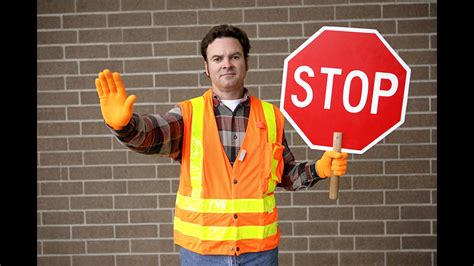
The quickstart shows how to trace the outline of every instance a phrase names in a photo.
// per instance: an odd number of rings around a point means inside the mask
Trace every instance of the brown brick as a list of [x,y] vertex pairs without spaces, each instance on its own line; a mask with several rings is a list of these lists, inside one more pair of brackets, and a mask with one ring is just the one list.
[[171,102],[178,102],[202,95],[208,89],[184,89],[186,90],[180,89],[175,89],[170,91],[170,98]]
[[69,139],[69,149],[72,150],[84,150],[111,149],[111,137],[78,137],[76,138],[72,137],[70,138]]
[[259,8],[257,9],[246,9],[243,11],[244,21],[248,23],[249,22],[287,22],[288,20],[288,8]]
[[75,239],[93,239],[110,238],[114,238],[114,227],[112,226],[73,226],[72,229],[72,238]]
[[398,188],[398,180],[397,176],[355,176],[357,177],[353,177],[354,190],[355,189],[394,189]]
[[[435,19],[420,19],[418,20],[414,19],[412,20],[398,20],[398,33],[402,34],[413,33],[436,33],[437,31],[437,20]],[[403,55],[402,58],[404,58]]]
[[160,255],[160,265],[179,265],[180,261],[180,256],[177,254],[172,254],[168,255],[162,254],[164,255]]
[[307,208],[288,207],[290,208],[278,208],[278,215],[279,221],[283,221],[300,220],[307,220]]
[[166,238],[170,238],[173,237],[174,232],[173,231],[173,224],[160,224],[159,227],[159,233],[160,237]]
[[113,181],[95,182],[89,181],[84,183],[84,193],[87,194],[117,194],[126,193],[126,182],[124,181]]
[[102,241],[88,241],[87,246],[87,252],[90,253],[125,253],[130,252],[129,241],[125,240],[104,240]]
[[167,9],[185,9],[189,10],[198,9],[203,9],[210,8],[210,1],[204,1],[184,0],[174,0],[172,1],[167,1]]
[[[287,53],[289,52],[288,47],[288,42],[285,40],[252,40],[251,43],[252,47],[251,49],[252,53],[264,54],[269,53],[271,54],[276,53]],[[272,55],[270,56],[274,56],[276,55]],[[285,57],[287,56],[286,54]],[[281,63],[283,62],[282,60]]]
[[121,6],[122,10],[144,10],[148,11],[153,10],[157,10],[164,9],[165,7],[165,0],[122,0],[121,2]]
[[122,40],[122,34],[120,29],[98,29],[96,30],[79,30],[79,43],[92,43],[113,42],[121,42]]
[[86,223],[89,224],[111,224],[128,223],[128,211],[87,211],[86,214]]
[[280,218],[280,216],[278,222],[278,227],[282,236],[292,236],[293,234],[293,227],[292,222],[282,222]]
[[399,207],[384,207],[373,206],[369,207],[355,207],[355,217],[353,217],[357,220],[395,220],[400,218],[399,209]]
[[152,25],[152,17],[150,13],[128,13],[122,12],[119,14],[112,14],[108,15],[108,26],[111,27],[121,27],[142,26],[148,26]]
[[437,145],[433,144],[432,145],[428,144],[424,144],[420,145],[404,145],[400,146],[400,158],[436,158],[437,156]]
[[37,167],[37,180],[63,180],[63,179],[67,180],[68,178],[68,172],[66,168],[57,168],[51,167],[45,168]]
[[[166,163],[170,163],[171,159],[167,157],[163,157],[155,155],[152,155],[142,154],[130,151],[129,153],[128,151],[128,162],[132,164],[149,164]],[[155,178],[155,175],[151,176],[146,176],[144,174],[142,178]]]
[[340,233],[343,235],[380,235],[384,233],[384,222],[341,222],[340,225]]
[[173,241],[174,240],[165,240],[157,239],[155,240],[131,240],[131,252],[142,253],[146,253],[167,252],[172,252],[174,248]]
[[84,213],[82,212],[44,212],[42,217],[42,221],[44,225],[53,224],[57,225],[60,224],[68,225],[79,224],[83,224],[84,222]]
[[118,0],[106,0],[98,2],[93,0],[77,0],[76,6],[77,10],[77,12],[84,12],[105,11],[119,11],[120,9],[120,1]]
[[361,155],[354,154],[354,159],[360,159],[358,158],[369,159],[398,159],[399,155],[398,154],[398,146],[394,145],[380,145],[380,144],[374,146],[368,150],[368,151]]
[[130,213],[130,222],[133,223],[168,223],[173,221],[171,210],[150,210],[142,211],[136,210],[138,211],[131,210]]
[[384,5],[382,6],[383,12],[383,17],[386,18],[399,18],[420,17],[424,17],[428,16],[429,10],[429,4],[415,4],[412,3],[408,4],[399,4],[391,5],[393,4]]
[[81,46],[69,46],[65,47],[65,57],[69,59],[74,58],[91,58],[95,59],[100,58],[107,58],[108,56],[108,50],[107,46],[103,45],[85,45]]
[[400,188],[404,189],[423,188],[433,188],[433,189],[437,187],[437,176],[435,175],[418,175],[414,176],[412,175],[408,175],[406,176],[400,176],[399,179],[400,184]]
[[334,7],[332,6],[320,6],[316,7],[304,7],[290,8],[289,11],[289,20],[292,21],[302,21],[333,20],[335,12],[334,11]]
[[437,248],[437,237],[435,236],[403,236],[402,239],[402,249],[431,249],[436,250]]
[[68,74],[78,74],[78,66],[77,62],[40,62],[38,63],[37,64],[37,74],[40,75],[49,75]]
[[75,2],[70,2],[59,0],[53,0],[49,1],[38,1],[37,4],[37,9],[36,9],[38,14],[42,14],[61,13],[65,13],[74,12],[75,10]]
[[430,164],[429,160],[401,160],[397,161],[389,161],[385,162],[385,170],[386,174],[409,174],[426,173],[430,173]]
[[52,242],[43,242],[43,250],[44,254],[84,254],[85,252],[85,242],[81,241],[56,241]]
[[352,5],[350,6],[336,6],[335,15],[336,13],[335,18],[339,20],[346,19],[362,19],[377,18],[381,18],[382,12],[381,6],[379,5]]
[[414,203],[429,203],[430,201],[430,192],[428,191],[387,191],[386,194],[386,203],[389,204],[393,204]]
[[82,183],[80,182],[76,182],[64,181],[66,182],[59,181],[61,182],[42,183],[41,186],[41,194],[44,195],[69,195],[82,194],[83,192]]
[[100,151],[102,152],[84,152],[84,160],[85,164],[91,165],[96,164],[122,164],[126,162],[126,153],[124,152],[120,152],[116,151],[110,152]]
[[[80,64],[81,74],[90,74],[99,75],[97,74],[105,69],[109,69],[114,72],[120,72],[120,73],[124,72],[123,62],[122,61],[112,60],[102,60],[98,61],[81,61]],[[87,88],[92,89],[93,84],[95,84],[94,81],[97,76],[92,77],[91,75]]]
[[198,79],[196,74],[176,74],[172,73],[174,74],[159,74],[155,75],[155,86],[160,87],[177,87],[182,86],[189,87],[193,87],[197,86],[198,82]]
[[436,64],[437,62],[437,51],[401,51],[399,54],[404,60],[407,64],[415,64],[413,65],[420,64]]
[[185,55],[199,55],[197,46],[196,42],[174,42],[172,43],[158,43],[154,44],[154,56],[164,56]]
[[402,206],[401,209],[401,218],[405,220],[406,219],[432,219],[436,220],[437,216],[437,206]]
[[67,15],[63,16],[63,28],[93,28],[106,27],[107,23],[106,18],[107,20],[106,15],[101,15],[96,14],[92,15]]
[[343,250],[353,250],[354,248],[354,241],[352,237],[312,237],[310,238],[309,239],[309,249],[312,250],[326,250],[330,251]]
[[429,234],[431,230],[430,223],[430,221],[396,221],[390,222],[389,220],[386,224],[386,228],[387,234]]
[[61,44],[76,43],[78,42],[77,37],[77,33],[74,31],[50,31],[46,32],[37,32],[37,45],[46,44]]
[[359,21],[351,21],[351,27],[363,28],[376,29],[379,33],[384,35],[387,34],[395,34],[397,30],[396,21],[397,20],[370,20],[366,21],[363,20]]
[[67,150],[67,139],[65,138],[37,138],[37,150],[40,151],[63,151]]
[[266,70],[264,71],[251,71],[247,72],[246,85],[250,85],[269,84],[280,84],[282,75],[281,71]]
[[352,220],[353,218],[353,212],[352,207],[310,207],[309,210],[309,220]]
[[[138,73],[145,72],[143,73],[152,72],[159,72],[168,71],[168,63],[166,59],[139,59],[137,60],[129,60],[125,61],[125,72],[130,73]],[[153,77],[154,76],[148,75],[151,76],[151,84],[153,84]],[[127,81],[127,87],[132,87]],[[128,76],[127,74],[127,77],[134,77],[132,76]],[[148,80],[148,76],[147,74],[147,78]]]
[[56,108],[44,108],[38,107],[37,110],[37,120],[40,121],[46,121],[61,120],[65,120],[66,118],[66,110],[64,107]]
[[386,255],[386,266],[401,265],[432,265],[432,259],[431,252],[387,252]]
[[[117,255],[116,258],[116,265],[118,266],[139,265],[145,265],[149,266],[156,265],[173,265],[171,264],[166,264],[168,263],[163,264],[159,264],[158,261],[158,255]],[[159,256],[162,257],[163,255]]]
[[78,167],[71,167],[69,168],[70,174],[70,179],[73,180],[81,180],[102,179],[111,179],[112,177],[112,170],[110,166],[100,166],[96,167],[92,166],[80,166]]
[[160,26],[175,25],[190,25],[197,24],[197,12],[195,11],[167,11],[165,12],[157,12],[153,13],[153,24],[156,25]]
[[125,226],[116,226],[116,238],[146,238],[157,237],[158,235],[158,229],[156,225],[129,225]]
[[290,24],[263,24],[259,25],[258,31],[258,35],[261,37],[293,37],[302,36],[303,34],[302,26],[299,24],[292,23]]
[[135,27],[131,29],[124,29],[122,30],[123,34],[123,41],[125,42],[129,42],[158,41],[163,41],[167,40],[167,32],[166,28],[141,28]]
[[37,210],[65,210],[69,209],[69,198],[67,197],[46,197],[40,196],[42,197],[37,197]]
[[212,11],[214,10],[207,11],[209,10],[203,11],[198,11],[198,20],[199,24],[209,24],[213,25],[224,24],[232,24],[239,23],[243,22],[243,12],[245,12],[246,11],[232,9],[234,10],[224,10]]
[[350,160],[352,161],[348,161],[348,175],[350,170],[350,174],[355,175],[377,174],[383,174],[383,163],[379,161],[360,161]]
[[[313,22],[303,23],[304,32],[303,36],[304,36],[308,37],[313,35],[314,34],[324,26],[349,27],[349,23],[347,22],[335,21],[332,21],[328,22]],[[290,41],[290,50],[292,51],[294,50],[304,42],[307,38],[303,39],[298,39],[294,41]],[[354,23],[356,22],[350,22],[352,23],[350,24]]]
[[59,122],[61,123],[55,122],[57,123],[39,123],[37,126],[37,135],[40,136],[51,136],[72,135],[78,135],[79,133],[79,123],[73,122]]
[[328,193],[326,192],[300,192],[296,193],[293,193],[293,205],[312,205],[317,202],[317,205],[330,205],[334,204],[334,201],[329,199],[328,197]]
[[281,6],[296,5],[300,5],[302,4],[300,0],[257,0],[257,6]]
[[138,194],[149,193],[155,194],[162,193],[170,193],[170,182],[167,180],[148,180],[146,181],[128,181],[128,193],[140,193]]
[[64,90],[65,88],[64,78],[62,77],[37,77],[37,89],[38,91],[51,90]]
[[71,262],[71,257],[69,256],[50,256],[52,257],[44,256],[37,256],[37,266],[67,266],[72,265]]
[[306,237],[282,237],[280,241],[279,248],[280,251],[304,251],[308,250],[308,238]]
[[430,130],[420,129],[411,129],[407,130],[397,130],[391,133],[386,137],[385,138],[385,143],[429,143],[430,141]]
[[112,197],[104,196],[97,196],[95,197],[87,196],[85,197],[71,197],[71,209],[111,209],[114,207],[113,204],[113,199]]
[[118,209],[131,209],[152,208],[156,208],[157,206],[157,197],[155,196],[115,196],[115,208]]
[[294,225],[294,235],[334,235],[338,233],[338,223],[336,222],[295,222]]
[[299,254],[295,255],[295,265],[305,265],[309,262],[316,262],[321,265],[338,265],[338,257],[336,253],[301,253],[303,254]]
[[73,256],[73,265],[78,265],[78,266],[82,265],[86,266],[91,265],[112,266],[114,266],[114,256],[109,255],[105,255],[95,256],[88,255],[86,256]]
[[63,49],[62,47],[50,46],[46,47],[37,47],[37,60],[46,60],[63,59],[64,56]]
[[172,41],[175,40],[188,40],[201,41],[203,37],[210,29],[210,27],[206,26],[189,26],[185,27],[169,27],[168,30],[168,40]]
[[389,237],[385,236],[383,237],[356,237],[355,240],[355,249],[358,250],[395,250],[400,249],[400,237],[396,236],[397,237]]
[[176,195],[174,194],[172,195],[159,195],[158,197],[159,207],[162,208],[174,208],[175,206],[176,199]]
[[204,63],[202,57],[195,57],[189,58],[191,57],[187,57],[183,58],[173,58],[169,59],[169,69],[171,72],[176,71],[185,71],[200,70],[204,71]]
[[155,166],[117,166],[115,167],[114,168],[114,178],[116,179],[120,179],[124,178],[128,179],[133,178],[155,178],[156,176]]
[[70,227],[68,226],[41,226],[37,227],[37,238],[38,240],[49,239],[69,239],[71,238],[70,233]]
[[117,57],[148,57],[152,55],[153,53],[151,44],[129,44],[121,45],[123,44],[119,44],[115,45],[110,45],[110,57],[114,58]]
[[382,252],[364,252],[356,251],[358,252],[344,253],[340,253],[340,265],[384,265],[384,253]]

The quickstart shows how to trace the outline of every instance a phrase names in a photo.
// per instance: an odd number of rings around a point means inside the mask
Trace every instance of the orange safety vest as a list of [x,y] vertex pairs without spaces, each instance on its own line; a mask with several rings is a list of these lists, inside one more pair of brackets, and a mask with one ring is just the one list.
[[280,183],[284,165],[282,153],[284,148],[282,144],[284,118],[279,109],[271,104],[250,96],[250,112],[245,136],[237,158],[232,167],[221,144],[213,108],[212,90],[209,90],[202,96],[180,103],[184,124],[184,131],[180,180],[176,201],[174,224],[174,239],[176,244],[195,252],[208,255],[238,255],[243,253],[269,250],[277,247],[280,239],[280,233],[277,223],[278,214],[274,194],[276,184]]

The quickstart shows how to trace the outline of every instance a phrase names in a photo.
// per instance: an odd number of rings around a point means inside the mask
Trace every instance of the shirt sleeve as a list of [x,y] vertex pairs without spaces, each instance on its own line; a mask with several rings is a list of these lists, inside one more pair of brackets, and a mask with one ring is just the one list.
[[283,134],[283,141],[284,149],[283,153],[284,163],[284,167],[281,184],[276,185],[290,191],[294,191],[303,189],[314,186],[321,178],[317,174],[315,167],[315,161],[308,161],[296,162],[294,156],[288,146],[286,139],[285,134]]
[[120,130],[115,130],[109,127],[112,133],[117,139],[121,143],[130,149],[137,152],[145,154],[156,154],[160,156],[169,157],[180,162],[181,158],[181,148],[184,128],[181,110],[178,105],[173,108],[173,109],[162,115],[153,114],[141,115],[134,113],[130,121],[127,126]]

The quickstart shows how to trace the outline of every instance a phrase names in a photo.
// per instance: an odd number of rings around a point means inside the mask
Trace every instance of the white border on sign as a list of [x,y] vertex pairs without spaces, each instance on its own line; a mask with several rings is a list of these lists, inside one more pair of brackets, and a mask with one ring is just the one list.
[[403,97],[402,110],[400,121],[390,128],[361,150],[355,150],[342,148],[341,151],[350,153],[361,154],[365,152],[397,128],[404,123],[408,97],[411,69],[393,49],[378,31],[373,29],[327,26],[323,26],[287,57],[285,58],[284,63],[280,104],[280,109],[286,118],[311,149],[322,150],[331,150],[334,148],[327,146],[313,145],[296,123],[284,109],[284,103],[287,72],[288,62],[323,32],[327,30],[335,31],[354,32],[359,32],[375,34],[381,41],[407,72],[405,86],[405,92]]

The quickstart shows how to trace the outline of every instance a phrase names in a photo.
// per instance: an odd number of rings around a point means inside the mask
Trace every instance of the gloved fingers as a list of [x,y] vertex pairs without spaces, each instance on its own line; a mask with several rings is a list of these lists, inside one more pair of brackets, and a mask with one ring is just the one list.
[[328,150],[330,151],[326,151],[323,155],[323,156],[332,158],[333,159],[342,159],[347,158],[347,153],[343,153],[332,150]]
[[127,111],[128,113],[132,113],[133,111],[133,106],[136,99],[136,96],[134,95],[130,95],[130,97],[129,95],[125,101],[124,107]]
[[111,70],[105,69],[103,72],[105,76],[107,81],[108,87],[111,93],[116,93],[117,91],[115,82],[110,71]]
[[336,176],[341,176],[345,175],[346,171],[345,170],[343,171],[333,171],[333,174]]
[[115,83],[116,87],[116,90],[118,94],[125,94],[125,87],[121,78],[120,74],[118,72],[114,72],[113,75],[113,79]]
[[101,84],[99,78],[96,78],[95,81],[96,88],[99,98],[103,98],[105,96],[103,91],[101,87]]
[[347,168],[348,167],[344,165],[342,166],[337,166],[333,165],[332,167],[331,165],[331,170],[334,171],[345,171]]
[[335,166],[346,166],[347,164],[347,160],[343,159],[345,160],[339,159],[334,159],[333,161],[332,159],[332,164],[330,165]]
[[99,78],[102,90],[104,94],[105,97],[110,92],[106,78],[103,72],[100,72],[99,74]]

